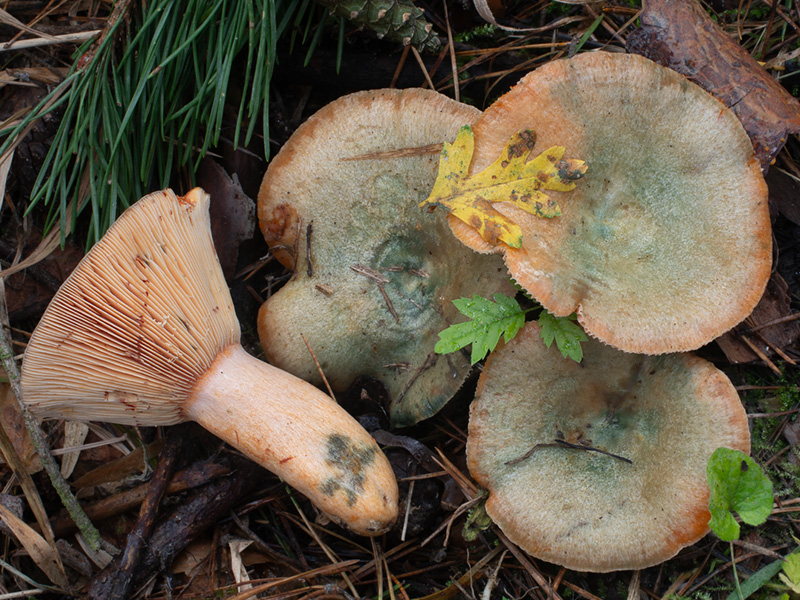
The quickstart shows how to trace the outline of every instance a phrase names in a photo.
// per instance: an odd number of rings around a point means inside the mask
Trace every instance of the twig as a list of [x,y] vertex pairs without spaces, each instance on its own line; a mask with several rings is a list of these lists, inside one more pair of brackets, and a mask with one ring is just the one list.
[[[230,468],[211,459],[206,459],[176,473],[167,489],[167,494],[175,494],[204,485],[217,478],[230,474]],[[135,487],[107,497],[87,506],[85,510],[89,517],[96,520],[103,520],[123,513],[136,508],[144,500],[149,485],[145,483]],[[66,517],[61,515],[56,515],[51,522],[55,535],[62,537],[68,535],[74,528],[74,523]]]
[[312,349],[304,335],[301,332],[301,337],[308,349],[322,379],[331,398],[336,402],[336,398],[333,391],[323,370]]
[[789,356],[779,346],[768,341],[759,330],[754,333],[757,336],[761,342],[765,344],[766,347],[771,347],[774,352],[784,360],[793,366],[797,366],[797,362]]
[[747,336],[741,334],[741,338],[750,349],[754,353],[774,372],[781,377],[782,373],[778,367],[768,358],[766,354],[761,351]]
[[[406,506],[400,538],[401,541],[406,541],[407,529],[411,511],[413,494],[414,493],[415,483],[416,479],[411,478],[409,485],[409,488],[407,493]],[[412,477],[416,474],[416,464],[413,464]]]
[[742,333],[745,334],[751,333],[762,329],[770,327],[775,325],[800,319],[800,313],[796,313],[782,317],[763,323],[754,326],[744,330]]
[[447,26],[448,50],[450,58],[452,75],[454,84],[454,98],[458,103],[460,100],[460,88],[458,80],[458,69],[453,39],[452,30],[449,18],[447,3],[443,2],[445,20]]
[[[520,563],[547,595],[547,597],[556,600],[563,600],[561,597],[545,578],[519,548],[507,538],[503,532],[496,526],[492,528],[502,544],[506,546]],[[564,585],[568,585],[568,582],[564,581]]]
[[61,475],[60,467],[50,453],[46,440],[37,420],[32,415],[23,401],[20,383],[20,374],[13,356],[13,352],[4,328],[0,326],[0,359],[8,377],[9,383],[16,398],[26,427],[43,466],[47,473],[64,506],[93,550],[100,549],[100,534],[85,513],[70,489],[68,484]]
[[390,283],[390,279],[383,276],[378,272],[373,269],[364,265],[359,264],[355,264],[350,266],[351,270],[359,274],[380,284]]
[[384,287],[385,284],[390,282],[391,280],[383,276],[378,272],[364,265],[358,264],[349,266],[351,270],[363,276],[376,282],[378,286],[379,290],[383,297],[389,311],[397,323],[399,323],[400,319]]
[[220,478],[199,489],[182,504],[159,522],[142,554],[133,585],[138,586],[171,563],[178,554],[204,531],[218,522],[220,518],[231,510],[259,480],[258,471],[254,464],[232,456],[229,463],[234,471],[230,476]]
[[430,88],[435,91],[435,88],[430,76],[419,52],[416,48],[412,46],[411,51],[419,65],[425,77],[425,79]]
[[428,145],[367,153],[364,154],[340,158],[339,162],[357,161],[379,159],[384,159],[399,158],[437,154],[441,152],[443,147],[443,143],[433,143]]
[[[292,494],[290,498],[297,512],[301,518],[308,534],[312,537],[319,547],[333,564],[341,563],[341,559],[331,550],[329,546],[325,544],[309,521],[304,512]],[[341,573],[342,578],[355,598],[358,597],[355,587],[347,573]]]
[[410,388],[416,381],[422,373],[435,364],[438,358],[435,352],[431,352],[426,358],[424,362],[417,370],[405,386],[395,401],[396,404],[402,400]]
[[48,38],[37,38],[12,41],[0,44],[0,52],[19,49],[37,47],[66,43],[79,43],[90,39],[99,34],[103,30],[93,30],[91,31],[79,32],[59,35]]
[[505,462],[504,465],[513,465],[523,461],[530,457],[536,450],[543,448],[560,448],[580,450],[588,452],[596,452],[619,460],[628,464],[632,464],[632,460],[609,452],[598,448],[570,443],[564,440],[557,439],[552,443],[539,443],[535,445],[521,457]]
[[253,588],[230,598],[230,600],[247,600],[267,591],[272,588],[285,585],[294,581],[301,580],[310,579],[316,576],[328,576],[340,574],[351,568],[359,562],[355,559],[336,562],[335,564],[324,566],[291,576],[279,579]]
[[313,276],[312,257],[312,252],[311,243],[313,228],[313,218],[308,224],[306,228],[306,253],[307,275],[309,278]]
[[180,451],[184,444],[184,425],[173,428],[161,455],[140,510],[136,524],[129,534],[125,550],[121,558],[107,567],[93,580],[88,594],[89,598],[107,599],[117,600],[129,597],[131,585],[143,546],[147,543],[154,527],[156,515],[173,473],[175,465],[180,455]]

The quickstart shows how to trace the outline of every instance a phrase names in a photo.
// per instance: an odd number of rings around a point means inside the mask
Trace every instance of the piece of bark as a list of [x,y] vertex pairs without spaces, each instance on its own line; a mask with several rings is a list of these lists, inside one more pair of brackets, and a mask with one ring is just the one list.
[[[751,362],[759,358],[741,337],[745,336],[767,356],[775,356],[775,347],[782,349],[794,344],[800,336],[800,320],[780,321],[792,314],[787,282],[777,273],[773,273],[763,296],[750,316],[742,323],[716,340],[730,362],[735,363]],[[775,323],[764,327],[768,323]]]
[[245,194],[237,179],[230,177],[220,165],[210,158],[205,158],[200,164],[197,175],[197,183],[211,195],[210,213],[213,240],[222,269],[227,280],[232,279],[237,263],[239,245],[252,238],[255,232],[256,218],[255,214],[256,206],[255,202]]
[[773,169],[765,177],[769,190],[769,199],[771,206],[775,208],[780,214],[796,225],[800,225],[800,202],[797,201],[800,196],[800,184],[794,179],[784,172],[778,169]]
[[641,19],[642,27],[628,35],[626,45],[627,51],[642,55],[684,75],[711,93],[737,114],[750,138],[763,171],[767,169],[786,141],[789,133],[800,133],[800,103],[758,64],[754,58],[716,24],[695,0],[645,0]]
[[71,483],[75,488],[79,488],[115,484],[123,485],[129,483],[130,479],[141,480],[142,473],[148,470],[147,464],[158,457],[163,449],[165,440],[161,438],[143,447],[138,447],[129,454],[96,467],[79,477]]

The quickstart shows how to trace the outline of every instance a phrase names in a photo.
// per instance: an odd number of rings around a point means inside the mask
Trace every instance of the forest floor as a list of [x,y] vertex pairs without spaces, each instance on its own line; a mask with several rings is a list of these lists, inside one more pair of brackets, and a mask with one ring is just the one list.
[[[9,385],[2,387],[2,425],[11,442],[1,444],[5,460],[0,465],[0,599],[30,597],[86,597],[88,589],[98,590],[120,569],[131,582],[131,595],[141,598],[304,598],[541,599],[728,598],[742,582],[796,549],[800,535],[800,420],[800,345],[800,142],[791,135],[768,171],[775,257],[772,278],[762,311],[725,338],[698,350],[731,378],[748,413],[753,455],[775,484],[775,507],[767,522],[742,528],[742,538],[731,546],[710,533],[665,563],[642,570],[596,574],[571,571],[526,555],[492,525],[464,530],[481,496],[465,465],[468,411],[480,369],[479,364],[457,395],[435,416],[412,427],[389,432],[378,383],[361,381],[337,397],[384,445],[400,484],[400,520],[390,532],[374,539],[355,536],[327,521],[306,499],[193,424],[170,427],[130,427],[96,422],[87,426],[55,419],[43,423],[48,444],[68,482],[104,538],[100,550],[93,550],[68,517],[35,452]],[[589,2],[488,2],[500,22],[518,31],[487,24],[469,2],[424,2],[427,17],[445,38],[449,28],[456,50],[420,53],[343,21],[322,23],[325,10],[318,6],[279,39],[270,90],[270,150],[273,156],[301,123],[329,102],[351,92],[390,87],[430,87],[483,110],[531,69],[578,52],[601,50],[624,52],[628,36],[640,26],[640,3],[624,0]],[[58,111],[37,122],[18,147],[12,164],[0,169],[0,255],[4,269],[36,252],[41,261],[0,281],[5,322],[17,360],[54,292],[84,254],[89,225],[81,219],[63,245],[40,246],[49,209],[41,205],[26,215],[28,197],[61,120]],[[800,8],[796,0],[716,0],[703,5],[725,32],[757,59],[791,94],[800,95]],[[228,241],[218,246],[242,328],[245,348],[261,355],[255,324],[260,305],[290,277],[256,231],[214,231]],[[63,77],[77,45],[47,38],[42,45],[4,53],[0,73],[0,117],[17,121]],[[0,12],[0,40],[103,31],[112,12],[108,3],[7,1]],[[197,169],[196,181],[219,190],[219,202],[230,208],[255,201],[267,163],[260,140],[236,151],[226,134]],[[138,567],[119,563],[153,475],[169,479],[158,467],[170,461],[174,479],[159,509],[141,514],[155,526]],[[800,591],[773,574],[762,581],[753,598],[799,597]],[[184,166],[169,177],[174,188],[186,191],[191,177]],[[238,108],[237,94],[229,94],[230,107]],[[50,522],[51,534],[42,533],[41,523]],[[21,34],[26,23],[36,31]]]

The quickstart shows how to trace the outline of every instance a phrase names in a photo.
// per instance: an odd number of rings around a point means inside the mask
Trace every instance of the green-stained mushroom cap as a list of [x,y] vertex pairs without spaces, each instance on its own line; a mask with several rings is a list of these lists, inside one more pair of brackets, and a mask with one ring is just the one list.
[[[441,211],[430,213],[420,208],[436,177],[441,142],[453,140],[459,128],[474,121],[480,113],[475,109],[428,90],[372,90],[345,96],[321,109],[299,128],[271,162],[259,192],[259,218],[262,231],[279,261],[295,271],[292,279],[263,305],[259,317],[259,333],[266,356],[273,364],[313,383],[323,383],[311,351],[334,390],[346,389],[359,376],[374,377],[385,384],[391,397],[390,414],[394,426],[411,425],[434,414],[458,390],[471,366],[464,354],[438,355],[433,352],[438,333],[460,318],[451,300],[477,293],[489,296],[498,292],[513,293],[501,259],[472,252],[453,237]],[[428,150],[385,154],[391,151],[428,147]]]
[[508,537],[531,555],[575,570],[598,572],[644,568],[662,562],[707,533],[709,518],[706,463],[716,448],[725,447],[750,452],[747,417],[733,385],[724,374],[707,361],[688,353],[651,356],[623,353],[593,339],[585,343],[582,363],[563,357],[555,346],[546,349],[535,323],[528,323],[514,339],[490,355],[479,381],[476,398],[471,408],[467,451],[469,471],[490,493],[485,510]]
[[567,156],[585,161],[589,169],[572,193],[552,192],[563,212],[559,217],[543,220],[505,202],[492,205],[522,228],[522,247],[490,246],[468,225],[451,217],[453,232],[474,250],[503,253],[513,278],[557,317],[576,313],[586,332],[624,351],[651,354],[692,350],[706,344],[743,320],[753,309],[763,293],[770,274],[772,245],[766,186],[749,139],[733,111],[681,75],[639,56],[595,51],[545,65],[525,76],[515,87],[486,110],[474,125],[475,149],[470,171],[477,174],[494,160],[513,133],[529,128],[537,134],[532,156],[554,145],[565,146]]

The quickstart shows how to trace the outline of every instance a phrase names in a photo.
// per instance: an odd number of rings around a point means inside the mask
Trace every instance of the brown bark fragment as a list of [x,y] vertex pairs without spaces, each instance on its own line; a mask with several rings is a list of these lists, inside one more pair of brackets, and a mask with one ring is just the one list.
[[[258,481],[256,468],[252,463],[231,459],[234,469],[231,475],[218,479],[194,492],[185,502],[163,518],[156,527],[142,551],[136,571],[132,578],[131,589],[135,589],[146,581],[167,568],[179,553],[204,531],[215,524],[224,515],[233,508]],[[95,590],[111,585],[113,580],[110,575],[103,574],[94,580]]]
[[706,14],[701,5],[693,0],[646,0],[644,11],[641,16],[642,27],[627,37],[627,51],[647,57],[684,75],[711,93],[736,113],[750,137],[762,168],[765,172],[786,141],[789,133],[800,133],[800,103],[760,66],[752,56],[731,38]]

